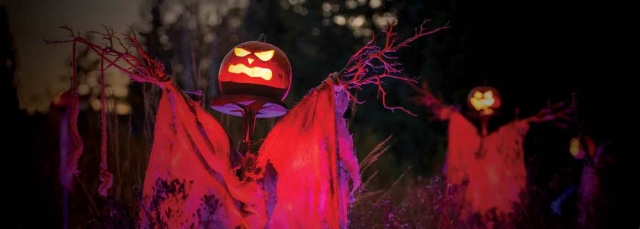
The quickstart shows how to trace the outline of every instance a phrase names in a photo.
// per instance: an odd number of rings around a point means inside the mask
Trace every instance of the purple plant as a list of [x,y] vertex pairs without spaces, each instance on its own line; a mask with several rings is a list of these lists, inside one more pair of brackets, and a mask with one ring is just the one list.
[[[454,228],[459,228],[455,220],[457,205],[454,198],[458,192],[458,188],[451,185],[446,185],[444,179],[440,176],[436,176],[426,181],[421,177],[417,177],[414,184],[404,184],[403,190],[397,189],[390,195],[378,197],[378,200],[372,200],[373,195],[369,196],[363,195],[354,206],[350,216],[350,228],[396,228],[400,229],[409,228],[437,228],[441,229]],[[404,197],[399,200],[398,197]]]
[[406,178],[404,185],[395,186],[389,190],[385,191],[388,195],[380,195],[381,191],[376,191],[362,194],[350,213],[350,228],[396,228],[445,229],[454,228],[458,229],[475,228],[479,229],[484,228],[500,229],[515,228],[529,229],[538,228],[575,228],[575,216],[568,213],[562,217],[547,215],[548,205],[549,200],[541,189],[531,186],[521,195],[522,203],[513,206],[513,211],[509,214],[499,214],[495,211],[490,211],[483,214],[475,213],[467,213],[461,218],[463,208],[462,199],[465,189],[464,185],[459,186],[447,184],[444,177],[439,175],[426,179],[419,176],[414,178],[410,177]]

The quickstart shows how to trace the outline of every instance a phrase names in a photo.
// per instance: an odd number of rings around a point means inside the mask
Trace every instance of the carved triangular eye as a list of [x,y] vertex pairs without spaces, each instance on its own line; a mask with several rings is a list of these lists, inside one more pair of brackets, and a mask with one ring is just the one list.
[[258,52],[254,54],[259,58],[259,59],[263,61],[267,61],[271,60],[271,59],[274,55],[274,50],[267,50],[269,51]]
[[244,49],[240,48],[234,48],[234,52],[236,56],[241,57],[247,56],[248,55],[252,53]]
[[473,96],[474,98],[478,98],[479,99],[483,97],[483,94],[481,92],[477,91],[476,91]]
[[484,94],[484,98],[493,98],[493,93],[490,89],[488,92],[487,90]]

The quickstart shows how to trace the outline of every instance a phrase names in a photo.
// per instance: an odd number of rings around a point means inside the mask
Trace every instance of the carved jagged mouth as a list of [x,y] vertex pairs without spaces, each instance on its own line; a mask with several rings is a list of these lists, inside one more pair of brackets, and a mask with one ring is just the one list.
[[238,73],[243,73],[250,77],[254,78],[258,77],[268,81],[272,78],[272,72],[271,70],[267,68],[255,67],[250,68],[244,65],[245,64],[241,64],[233,65],[233,64],[228,67],[228,72],[233,73],[240,74]]
[[478,111],[490,108],[490,106],[494,104],[495,100],[494,98],[485,98],[483,99],[471,98],[470,103],[471,101],[472,106]]

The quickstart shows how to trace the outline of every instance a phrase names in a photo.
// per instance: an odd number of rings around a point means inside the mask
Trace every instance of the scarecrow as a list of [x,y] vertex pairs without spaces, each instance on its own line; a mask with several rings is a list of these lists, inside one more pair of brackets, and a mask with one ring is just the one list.
[[[218,81],[222,96],[211,101],[210,105],[214,110],[227,114],[241,116],[245,119],[244,157],[240,167],[230,161],[231,148],[227,134],[218,121],[176,86],[165,73],[162,63],[146,54],[134,35],[119,40],[111,29],[104,33],[95,32],[110,44],[127,44],[117,48],[91,43],[69,29],[72,39],[67,41],[49,41],[49,43],[72,42],[74,61],[77,44],[84,44],[100,56],[101,79],[106,68],[116,68],[127,74],[135,81],[156,84],[162,91],[155,123],[154,140],[145,179],[140,214],[140,228],[348,228],[347,211],[355,192],[360,191],[361,179],[351,137],[347,129],[343,115],[351,101],[359,102],[351,91],[370,84],[377,85],[384,106],[389,109],[410,112],[401,107],[387,106],[381,81],[387,77],[410,82],[414,80],[395,76],[400,73],[399,64],[391,61],[390,55],[417,38],[445,29],[447,25],[430,30],[424,28],[424,22],[413,36],[401,42],[390,24],[385,29],[386,40],[381,48],[375,44],[377,35],[351,57],[344,69],[332,74],[288,111],[282,102],[288,92],[291,82],[291,66],[283,51],[263,41],[251,41],[239,45],[229,52],[221,65]],[[77,162],[82,152],[82,141],[77,130],[78,100],[76,76],[74,71],[69,123],[74,147],[68,159],[67,173],[78,174]],[[270,132],[256,154],[249,151],[251,132],[255,118],[269,118],[283,116]],[[112,181],[112,174],[108,172],[106,134],[103,130],[102,156],[99,193],[106,196]]]
[[602,179],[606,177],[609,168],[613,162],[613,157],[611,153],[606,153],[607,149],[613,144],[613,140],[604,141],[599,139],[595,140],[588,136],[581,136],[572,138],[569,145],[569,152],[575,159],[583,161],[582,171],[579,184],[576,189],[571,190],[578,193],[578,210],[579,208],[578,224],[580,228],[598,228],[599,213],[603,212],[601,209],[599,212],[597,206],[602,205],[603,195],[601,190],[603,190]]
[[[514,120],[500,127],[493,132],[489,132],[487,123],[490,117],[494,116],[500,107],[502,99],[497,89],[489,86],[479,86],[472,89],[468,95],[467,99],[471,112],[465,116],[457,107],[444,105],[429,92],[427,84],[423,84],[422,88],[412,85],[420,95],[414,98],[416,103],[429,107],[439,120],[449,120],[448,140],[445,172],[448,184],[463,188],[459,198],[461,205],[459,219],[464,220],[478,213],[481,217],[480,222],[490,229],[498,220],[503,223],[508,220],[506,216],[513,211],[512,207],[520,203],[520,194],[525,190],[527,177],[524,158],[523,141],[531,123],[537,123],[551,121],[570,120],[571,107],[565,102],[558,103],[541,110],[537,115],[527,118]],[[471,121],[480,121],[480,131]]]

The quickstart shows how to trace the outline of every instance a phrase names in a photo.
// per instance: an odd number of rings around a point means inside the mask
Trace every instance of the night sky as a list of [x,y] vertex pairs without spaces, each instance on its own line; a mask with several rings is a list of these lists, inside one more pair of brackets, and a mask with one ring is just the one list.
[[112,27],[117,31],[126,31],[128,25],[142,22],[139,11],[142,1],[138,0],[130,1],[126,0],[102,1],[63,0],[59,1],[51,0],[2,0],[0,5],[5,5],[9,13],[9,21],[16,44],[20,67],[16,74],[21,102],[21,107],[24,109],[44,111],[48,110],[49,103],[55,96],[45,90],[53,90],[58,92],[69,88],[68,83],[59,83],[59,77],[69,73],[69,69],[64,66],[65,61],[70,55],[70,45],[46,45],[44,39],[58,40],[66,38],[67,33],[57,27],[66,25],[78,31],[100,30],[102,24]]
[[[447,80],[452,87],[460,86],[469,87],[482,83],[486,80],[492,85],[500,89],[508,104],[518,104],[523,107],[525,113],[529,107],[523,104],[535,103],[540,101],[539,91],[545,91],[545,97],[562,98],[580,87],[587,87],[595,83],[602,85],[606,80],[596,81],[584,73],[597,74],[597,69],[582,70],[587,65],[591,68],[596,68],[582,54],[589,55],[582,47],[588,45],[587,38],[597,34],[581,36],[582,28],[587,27],[590,21],[584,21],[572,14],[568,7],[543,1],[534,3],[509,3],[501,1],[488,4],[475,1],[462,1],[456,3],[456,8],[451,16],[453,21],[451,33],[464,29],[466,36],[463,75],[458,78],[449,75]],[[112,26],[118,31],[124,31],[126,26],[135,23],[143,25],[139,11],[142,1],[129,1],[115,2],[66,0],[62,1],[26,1],[7,1],[6,6],[9,11],[10,23],[13,28],[13,34],[17,42],[21,65],[28,66],[37,65],[37,68],[20,68],[17,72],[19,91],[22,108],[45,110],[52,95],[43,95],[46,85],[57,90],[65,86],[54,84],[59,75],[68,72],[61,64],[68,55],[65,45],[47,45],[42,41],[46,38],[53,39],[64,39],[64,32],[56,27],[65,24],[79,31],[98,30],[101,24]],[[400,2],[388,1],[386,5],[403,4]],[[442,11],[450,7],[443,3]],[[589,44],[589,49],[599,49]],[[531,106],[532,111],[539,108]]]

